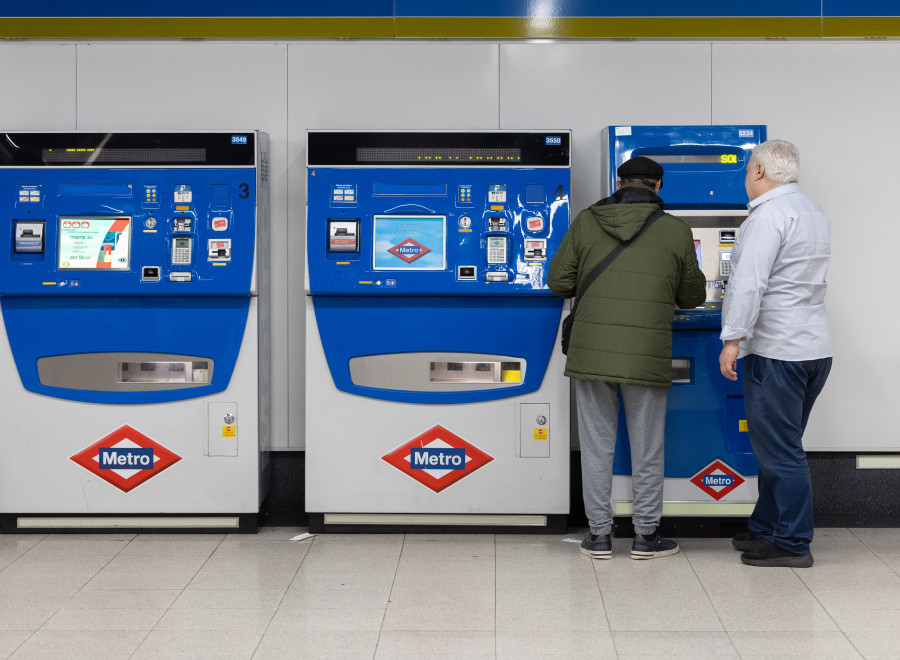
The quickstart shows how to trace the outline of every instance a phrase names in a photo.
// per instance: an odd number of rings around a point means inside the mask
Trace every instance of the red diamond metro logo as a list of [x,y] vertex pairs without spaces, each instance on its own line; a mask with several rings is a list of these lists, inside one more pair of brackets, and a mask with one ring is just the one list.
[[745,479],[738,473],[720,459],[716,459],[695,475],[690,481],[717,501],[721,500],[725,496],[743,483]]
[[398,244],[388,249],[388,251],[408,263],[410,263],[432,251],[427,247],[411,238],[406,238]]
[[70,457],[73,461],[126,493],[130,491],[179,461],[181,457],[130,426],[123,425],[95,443]]
[[479,449],[442,426],[436,425],[385,455],[382,459],[435,492],[440,492],[493,460],[491,456]]

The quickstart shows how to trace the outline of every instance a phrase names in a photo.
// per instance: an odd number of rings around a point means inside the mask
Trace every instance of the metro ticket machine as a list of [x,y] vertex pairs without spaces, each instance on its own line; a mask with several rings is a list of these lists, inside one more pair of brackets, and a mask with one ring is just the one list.
[[[751,514],[757,495],[758,466],[750,448],[740,375],[736,383],[722,377],[719,367],[722,302],[730,273],[731,251],[742,221],[747,217],[747,197],[744,186],[745,169],[753,148],[767,139],[765,125],[739,126],[611,126],[603,131],[606,195],[615,190],[616,168],[631,157],[646,156],[664,167],[664,189],[660,192],[666,211],[683,219],[692,228],[697,259],[707,279],[707,298],[704,305],[694,310],[676,310],[673,326],[673,385],[669,392],[666,428],[664,511],[665,516],[743,516]],[[622,413],[614,468],[613,499],[615,515],[631,515],[630,451]]]
[[562,302],[546,288],[547,267],[569,225],[570,132],[313,132],[308,133],[307,297],[306,506],[313,531],[340,531],[443,528],[452,531],[487,529],[562,529],[569,506],[569,389],[557,340]]
[[269,441],[268,342],[268,136],[262,132],[203,133],[7,133],[0,136],[0,222],[6,229],[7,248],[0,254],[0,375],[4,390],[0,402],[0,519],[3,531],[114,529],[175,529],[255,531],[260,502],[265,494]]

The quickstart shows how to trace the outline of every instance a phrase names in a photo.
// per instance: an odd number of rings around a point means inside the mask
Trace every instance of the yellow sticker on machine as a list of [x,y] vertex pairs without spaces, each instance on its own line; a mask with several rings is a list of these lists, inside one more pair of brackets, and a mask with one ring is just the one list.
[[544,440],[544,441],[548,440],[548,428],[539,428],[535,427],[534,430],[534,440]]
[[236,426],[222,426],[222,437],[236,437]]
[[748,432],[748,421],[746,420],[739,420],[739,432]]

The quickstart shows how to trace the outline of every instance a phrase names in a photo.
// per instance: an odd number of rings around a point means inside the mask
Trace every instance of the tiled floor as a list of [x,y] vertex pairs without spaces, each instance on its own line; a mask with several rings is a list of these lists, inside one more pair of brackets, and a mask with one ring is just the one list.
[[254,536],[73,535],[0,535],[0,658],[299,658],[480,657],[667,658],[900,658],[900,529],[819,529],[813,547],[816,564],[810,569],[760,569],[741,565],[728,539],[681,539],[682,554],[657,560],[631,561],[629,539],[615,540],[612,561],[591,561],[563,538],[580,538],[580,530],[565,536],[471,535],[320,536],[300,543],[286,540],[301,530],[273,528]]

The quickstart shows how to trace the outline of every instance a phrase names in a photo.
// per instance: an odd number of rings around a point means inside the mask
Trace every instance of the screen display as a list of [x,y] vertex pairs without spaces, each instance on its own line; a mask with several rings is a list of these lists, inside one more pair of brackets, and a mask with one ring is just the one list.
[[702,270],[701,242],[702,240],[694,239],[694,244],[696,256],[699,266]]
[[401,216],[375,215],[374,220],[374,270],[443,270],[446,266],[446,216],[421,216],[405,215]]
[[59,220],[59,239],[58,268],[62,270],[128,270],[130,265],[131,217],[105,217],[61,216]]
[[496,237],[492,236],[488,236],[488,248],[501,248],[505,247],[505,237],[500,236]]
[[720,254],[722,262],[723,261],[730,261],[731,259],[731,252],[721,252]]
[[725,165],[734,164],[738,164],[738,154],[684,154],[668,153],[666,154],[639,154],[643,156],[651,159],[662,165],[669,164],[721,164]]

